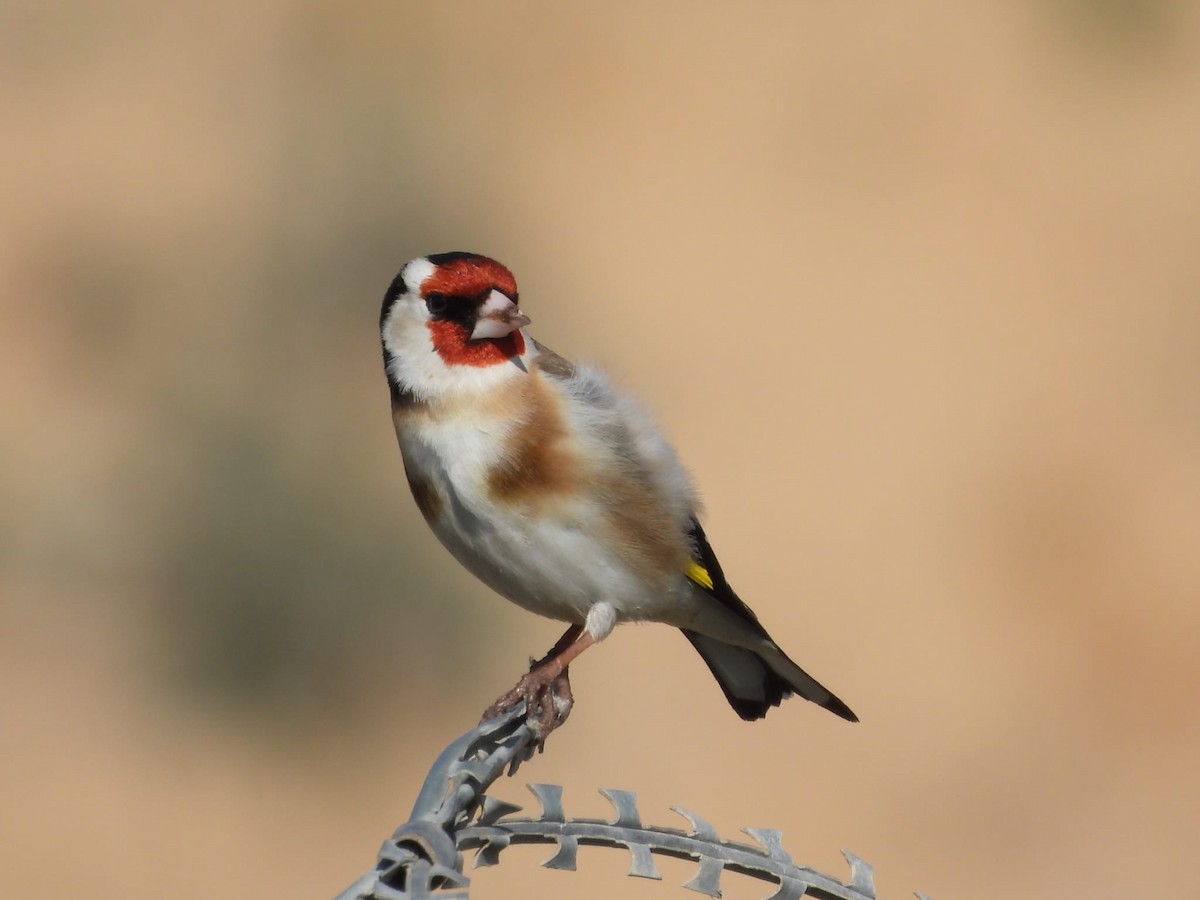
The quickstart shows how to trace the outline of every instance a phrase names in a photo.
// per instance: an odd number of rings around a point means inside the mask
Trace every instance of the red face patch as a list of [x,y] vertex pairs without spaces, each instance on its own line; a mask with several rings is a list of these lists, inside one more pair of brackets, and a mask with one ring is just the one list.
[[482,296],[494,287],[515,301],[517,297],[517,286],[514,277],[506,267],[492,259],[481,256],[467,256],[440,263],[421,285],[422,294],[437,293],[459,297]]
[[446,364],[485,367],[505,362],[525,352],[525,342],[519,330],[501,338],[470,341],[467,327],[457,322],[442,320],[433,320],[427,323],[435,350]]
[[[449,298],[462,298],[481,303],[492,290],[498,290],[516,302],[517,286],[513,274],[501,264],[487,257],[471,254],[438,254],[429,258],[437,266],[421,285],[421,295],[441,294]],[[445,363],[452,365],[489,366],[505,362],[525,352],[525,342],[518,330],[502,338],[472,341],[467,327],[459,321],[438,318],[427,322],[434,348]]]

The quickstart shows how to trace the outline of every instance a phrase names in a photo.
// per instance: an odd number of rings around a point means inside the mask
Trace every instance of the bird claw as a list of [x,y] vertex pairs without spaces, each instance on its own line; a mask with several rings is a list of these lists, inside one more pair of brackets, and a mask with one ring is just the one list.
[[524,700],[528,725],[534,734],[539,751],[543,749],[545,741],[549,734],[565,722],[574,704],[567,669],[555,674],[550,666],[544,668],[535,665],[528,673],[524,675],[513,689],[505,693],[483,713],[483,722],[509,711]]

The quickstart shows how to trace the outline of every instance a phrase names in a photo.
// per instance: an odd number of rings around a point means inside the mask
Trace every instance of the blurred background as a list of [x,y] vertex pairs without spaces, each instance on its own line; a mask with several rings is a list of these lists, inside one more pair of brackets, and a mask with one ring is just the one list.
[[[0,398],[0,892],[16,897],[67,885],[99,900],[168,888],[173,898],[333,896],[373,863],[378,844],[405,817],[429,764],[561,631],[497,599],[458,568],[427,531],[409,496],[393,437],[376,331],[380,297],[403,261],[428,252],[469,248],[509,264],[538,337],[568,357],[606,365],[658,415],[702,486],[708,532],[733,582],[784,646],[862,715],[855,727],[795,700],[754,726],[738,721],[686,641],[661,626],[624,628],[572,670],[578,703],[569,725],[499,795],[525,803],[524,781],[563,782],[569,814],[606,815],[599,786],[638,790],[647,821],[677,825],[668,804],[688,805],[732,836],[743,825],[780,827],[795,858],[842,875],[841,846],[874,863],[882,897],[1125,897],[1174,893],[1200,823],[1200,6],[1180,0],[978,0],[957,4],[702,3],[64,3],[0,4]],[[476,877],[472,896],[673,897],[692,866],[667,860],[664,885],[625,879],[626,853],[585,849],[579,875],[537,869],[545,850],[521,848]],[[727,875],[727,897],[762,896],[751,881]]]

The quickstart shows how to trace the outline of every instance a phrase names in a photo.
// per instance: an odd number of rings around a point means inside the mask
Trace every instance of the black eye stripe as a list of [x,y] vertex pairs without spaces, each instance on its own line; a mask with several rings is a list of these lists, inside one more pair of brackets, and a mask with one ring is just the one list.
[[[498,286],[492,285],[474,295],[453,295],[433,290],[424,295],[425,303],[430,315],[435,319],[459,321],[466,323],[472,322],[477,315],[479,307],[485,302],[493,290],[503,292]],[[512,302],[516,302],[515,295]]]
[[478,314],[479,298],[447,294],[442,292],[431,291],[425,295],[425,303],[431,319],[441,321],[451,321],[460,323],[471,328]]

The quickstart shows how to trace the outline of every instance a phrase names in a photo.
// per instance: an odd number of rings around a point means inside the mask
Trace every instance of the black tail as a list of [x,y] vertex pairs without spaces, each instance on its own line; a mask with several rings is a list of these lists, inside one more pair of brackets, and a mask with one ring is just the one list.
[[784,678],[762,657],[753,651],[687,630],[682,631],[700,654],[712,672],[730,704],[741,718],[748,721],[763,718],[769,710],[791,695],[798,694],[848,721],[857,722],[858,718],[847,705],[779,651],[777,662],[789,669],[790,678]]
[[857,722],[858,718],[847,705],[791,660],[770,637],[753,612],[736,594],[730,586],[698,520],[692,517],[689,536],[695,549],[696,561],[710,580],[710,584],[693,583],[748,625],[766,641],[762,651],[749,650],[684,628],[684,634],[698,651],[716,678],[732,707],[745,721],[763,718],[769,709],[793,694],[797,694],[851,722]]

